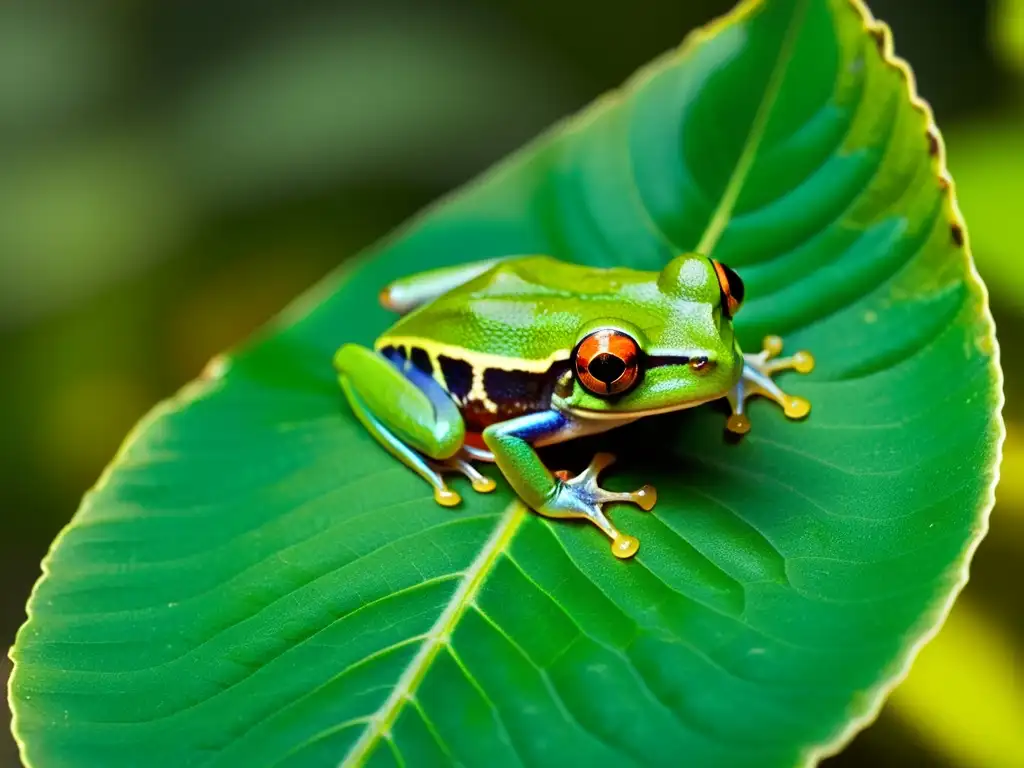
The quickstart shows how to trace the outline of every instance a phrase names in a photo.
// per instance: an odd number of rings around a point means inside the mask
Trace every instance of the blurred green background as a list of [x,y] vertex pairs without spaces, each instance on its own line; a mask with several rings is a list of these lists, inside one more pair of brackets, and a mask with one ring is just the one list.
[[[282,0],[93,0],[74,3],[0,2],[0,585],[0,647],[11,644],[42,555],[139,416],[199,372],[211,355],[239,342],[317,279],[442,194],[469,179],[561,117],[575,111],[732,4],[729,0],[507,0],[468,4],[456,0],[286,3]],[[1024,342],[1024,0],[875,0],[870,5],[894,30],[897,51],[910,62],[947,138],[949,159],[981,273],[990,287],[1006,373],[1008,445],[992,532],[977,554],[971,582],[946,626],[872,728],[828,765],[1024,766],[1024,601],[1021,596],[1024,550],[1024,417],[1017,394],[1024,386],[1024,363],[1016,352]],[[19,763],[5,728],[0,733],[0,767]]]

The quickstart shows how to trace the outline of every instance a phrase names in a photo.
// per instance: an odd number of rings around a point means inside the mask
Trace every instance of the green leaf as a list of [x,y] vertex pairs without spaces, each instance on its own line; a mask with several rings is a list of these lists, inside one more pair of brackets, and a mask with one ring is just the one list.
[[[745,4],[610,95],[424,215],[315,291],[252,344],[213,365],[206,378],[156,410],[133,435],[49,555],[15,648],[12,699],[25,759],[32,765],[472,765],[637,764],[791,766],[837,749],[872,717],[921,644],[934,633],[966,578],[967,562],[985,530],[1002,431],[1000,377],[992,325],[943,166],[942,144],[902,65],[891,58],[888,32],[850,0],[767,0]],[[375,301],[384,282],[415,270],[509,253],[545,252],[568,260],[656,269],[674,253],[699,246],[741,271],[750,297],[737,322],[747,348],[769,331],[818,356],[818,370],[785,383],[815,404],[806,423],[789,423],[765,401],[752,406],[753,432],[738,445],[723,440],[723,412],[712,407],[645,420],[577,447],[576,465],[598,447],[614,448],[621,460],[611,484],[655,483],[661,500],[655,514],[613,509],[617,523],[643,541],[634,561],[616,561],[596,529],[541,519],[515,502],[505,485],[454,510],[436,507],[425,484],[386,455],[343,406],[330,365],[334,348],[344,341],[370,342],[390,321]]]

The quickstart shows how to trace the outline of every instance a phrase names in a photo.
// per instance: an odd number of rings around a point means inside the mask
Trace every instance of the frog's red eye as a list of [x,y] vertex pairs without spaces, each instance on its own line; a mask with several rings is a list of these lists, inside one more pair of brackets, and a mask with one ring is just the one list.
[[739,310],[743,302],[745,290],[743,282],[737,273],[727,266],[716,260],[712,260],[718,279],[721,292],[721,305],[728,318],[733,317]]
[[589,334],[577,346],[574,357],[574,362],[577,375],[584,388],[596,395],[605,396],[624,393],[637,382],[639,374],[639,348],[637,342],[626,333],[613,329],[602,329]]

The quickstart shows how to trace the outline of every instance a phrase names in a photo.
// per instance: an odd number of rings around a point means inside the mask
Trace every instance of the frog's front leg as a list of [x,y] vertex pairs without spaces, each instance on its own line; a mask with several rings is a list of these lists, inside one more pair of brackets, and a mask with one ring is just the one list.
[[630,493],[609,492],[597,484],[599,473],[614,461],[614,455],[603,453],[596,454],[587,469],[579,475],[570,479],[567,473],[552,474],[542,462],[531,444],[571,427],[570,417],[554,410],[524,416],[487,427],[482,436],[503,474],[523,501],[541,515],[552,518],[580,518],[589,520],[611,539],[613,555],[620,558],[632,558],[640,545],[635,537],[619,532],[603,513],[603,505],[612,502],[631,502],[646,510],[652,509],[656,501],[655,489],[648,485]]
[[477,492],[490,492],[496,487],[494,481],[481,474],[466,460],[459,455],[465,436],[464,422],[455,404],[437,382],[412,366],[402,370],[379,354],[358,345],[349,344],[342,347],[334,357],[341,387],[358,420],[383,447],[433,486],[435,499],[442,506],[453,506],[461,501],[458,494],[444,483],[443,473],[455,471],[466,475]]
[[813,370],[814,358],[808,351],[800,351],[789,357],[779,357],[783,347],[782,339],[777,336],[769,336],[764,339],[761,353],[744,354],[745,362],[741,378],[727,395],[732,411],[726,426],[729,431],[742,435],[750,430],[750,422],[745,410],[746,399],[755,396],[762,396],[772,400],[782,407],[785,415],[791,419],[801,419],[808,415],[811,404],[804,398],[786,394],[773,380],[773,375],[784,370],[792,370],[806,374]]

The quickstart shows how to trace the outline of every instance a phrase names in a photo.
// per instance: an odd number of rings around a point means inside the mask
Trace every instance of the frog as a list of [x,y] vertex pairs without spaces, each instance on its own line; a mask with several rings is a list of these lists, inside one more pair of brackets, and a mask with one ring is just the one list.
[[672,257],[660,271],[588,266],[541,254],[501,257],[431,270],[393,281],[380,291],[380,304],[400,317],[369,346],[344,343],[333,356],[340,386],[355,417],[382,447],[431,485],[436,503],[448,507],[460,504],[462,496],[445,481],[452,472],[467,477],[474,492],[491,493],[497,484],[474,465],[491,461],[525,505],[546,518],[587,520],[606,535],[616,558],[629,559],[639,550],[639,539],[619,530],[604,511],[607,504],[626,503],[650,512],[658,499],[655,488],[648,484],[627,493],[602,488],[599,475],[616,460],[613,454],[602,451],[578,474],[548,468],[537,449],[600,433],[637,421],[725,399],[730,409],[724,429],[741,436],[750,430],[747,401],[756,395],[774,401],[789,419],[805,419],[811,410],[807,399],[785,393],[773,379],[780,371],[810,372],[816,363],[808,350],[782,357],[782,338],[767,335],[758,353],[743,353],[733,323],[745,300],[745,286],[737,271],[707,255],[688,251]]

